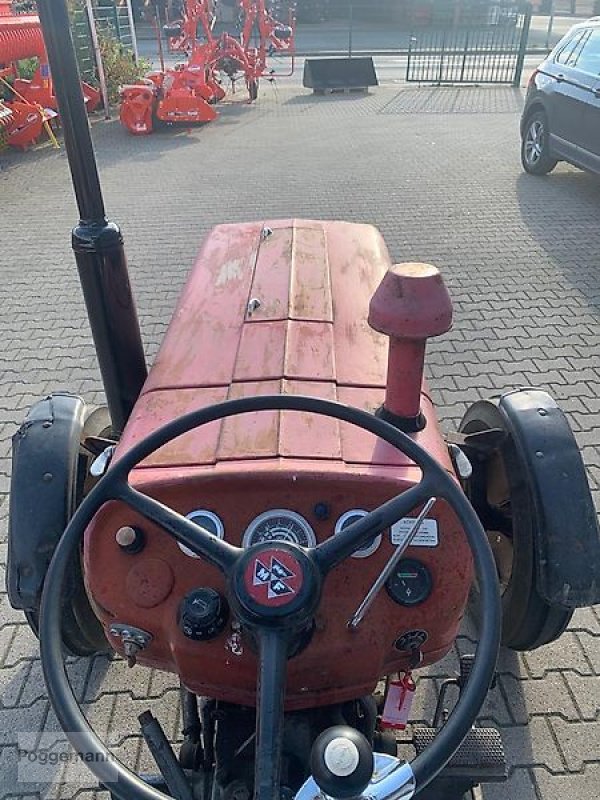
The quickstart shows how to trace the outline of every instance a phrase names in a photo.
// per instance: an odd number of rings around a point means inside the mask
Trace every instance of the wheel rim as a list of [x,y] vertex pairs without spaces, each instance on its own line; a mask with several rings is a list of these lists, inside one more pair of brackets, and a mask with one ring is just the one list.
[[544,125],[540,120],[536,120],[531,123],[528,129],[525,140],[525,159],[529,165],[534,166],[538,164],[543,154],[544,140]]
[[[487,534],[497,568],[501,594],[505,594],[512,577],[514,551],[512,533],[509,535],[507,531],[501,530],[489,530]],[[493,508],[510,522],[512,528],[512,512],[510,500],[510,487],[503,457],[499,453],[492,460],[489,465],[491,484],[494,488],[494,497],[488,496],[488,501]]]

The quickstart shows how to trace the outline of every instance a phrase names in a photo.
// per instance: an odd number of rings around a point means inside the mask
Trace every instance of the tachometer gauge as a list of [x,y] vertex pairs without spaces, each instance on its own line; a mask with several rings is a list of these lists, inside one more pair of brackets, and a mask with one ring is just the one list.
[[286,509],[272,509],[261,514],[252,521],[245,532],[242,543],[244,547],[264,542],[277,541],[284,541],[308,548],[316,546],[316,537],[310,525],[300,514]]
[[[353,509],[346,512],[340,516],[336,523],[334,533],[338,534],[346,528],[363,517],[367,516],[368,512],[362,509]],[[352,558],[366,558],[373,554],[380,546],[382,539],[382,534],[377,535],[362,548],[352,554]]]
[[[220,518],[214,513],[210,511],[202,509],[198,509],[193,511],[186,515],[186,518],[195,523],[220,539],[224,539],[224,526]],[[184,554],[193,558],[201,558],[180,542],[179,541],[178,546]]]

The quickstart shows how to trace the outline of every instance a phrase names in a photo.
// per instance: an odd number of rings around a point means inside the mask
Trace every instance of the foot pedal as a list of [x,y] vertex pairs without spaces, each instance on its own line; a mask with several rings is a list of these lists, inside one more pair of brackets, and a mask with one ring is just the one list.
[[[471,654],[460,655],[459,664],[460,674],[457,680],[457,684],[460,690],[462,691],[470,676],[475,660],[475,655]],[[496,676],[495,672],[490,685],[491,690],[496,687]]]
[[[470,731],[456,753],[440,774],[439,778],[477,783],[494,782],[501,782],[507,780],[507,765],[503,745],[499,732],[494,728],[486,728],[474,727]],[[417,756],[430,746],[438,733],[438,729],[427,727],[414,727],[413,732],[413,743]]]

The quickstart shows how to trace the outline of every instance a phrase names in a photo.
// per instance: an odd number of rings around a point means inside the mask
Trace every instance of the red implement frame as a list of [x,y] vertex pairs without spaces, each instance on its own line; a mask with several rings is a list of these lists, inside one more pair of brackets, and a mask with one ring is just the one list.
[[[13,146],[25,149],[36,141],[42,133],[45,124],[58,110],[52,79],[47,62],[46,52],[39,20],[36,15],[0,15],[0,79],[13,78],[12,89],[14,99],[5,102],[5,107],[12,113],[3,117],[8,143]],[[39,65],[32,79],[26,80],[19,77],[17,61],[37,56]],[[94,87],[82,81],[82,88],[88,111],[96,110],[100,102],[100,92]]]
[[[146,82],[122,87],[120,117],[122,124],[132,133],[137,135],[151,133],[154,118],[167,122],[208,122],[218,117],[214,105],[226,96],[219,75],[223,73],[234,83],[238,75],[244,75],[250,103],[257,99],[259,78],[266,74],[271,78],[276,77],[275,70],[267,70],[267,58],[275,52],[289,53],[292,57],[291,74],[294,68],[294,48],[295,20],[291,17],[289,25],[284,25],[269,14],[265,6],[265,0],[239,0],[240,11],[244,20],[239,39],[226,32],[218,36],[213,35],[215,18],[211,0],[187,0],[182,19],[165,27],[171,51],[185,52],[188,57],[186,62],[173,68],[163,68],[158,72],[149,74]],[[199,41],[197,33],[201,27],[204,41]]]

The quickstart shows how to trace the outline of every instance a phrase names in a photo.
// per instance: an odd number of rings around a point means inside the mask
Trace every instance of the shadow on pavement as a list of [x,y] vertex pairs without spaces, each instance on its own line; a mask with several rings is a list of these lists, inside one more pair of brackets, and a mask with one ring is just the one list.
[[523,221],[538,244],[573,287],[579,291],[590,309],[596,316],[600,316],[600,273],[598,269],[598,239],[600,232],[600,178],[560,164],[555,171],[544,177],[534,177],[523,173],[517,178],[516,187],[519,208]]
[[307,93],[305,90],[304,93],[295,95],[286,99],[282,104],[288,106],[309,106],[317,104],[329,104],[333,103],[346,104],[350,104],[362,101],[375,93],[369,91],[343,92],[332,92],[324,94]]

